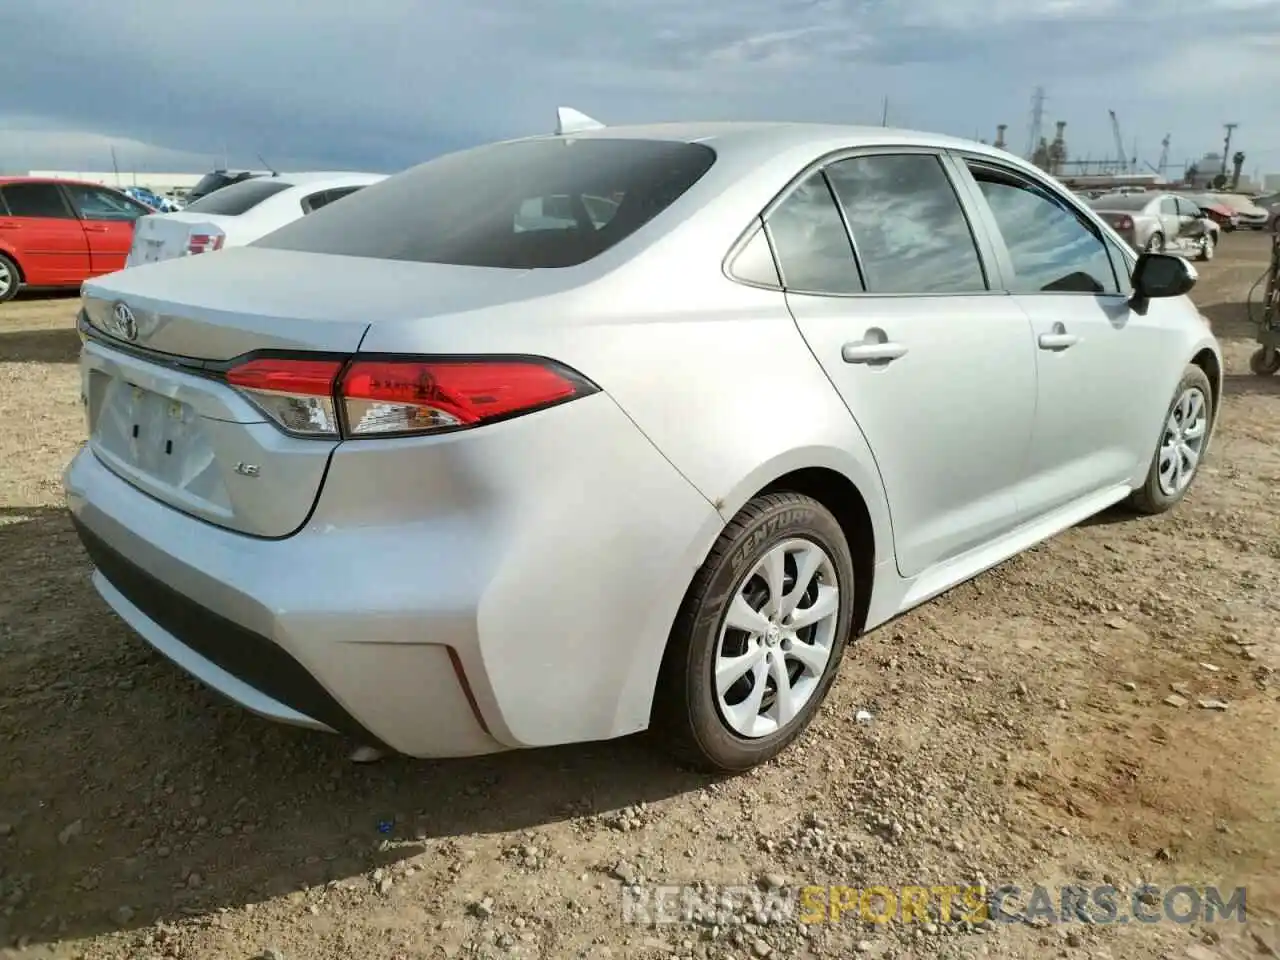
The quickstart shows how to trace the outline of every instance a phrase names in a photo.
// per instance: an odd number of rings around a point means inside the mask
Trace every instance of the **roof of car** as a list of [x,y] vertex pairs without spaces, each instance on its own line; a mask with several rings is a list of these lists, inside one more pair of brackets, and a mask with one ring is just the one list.
[[255,179],[267,180],[276,179],[291,186],[311,186],[330,183],[334,185],[353,184],[368,184],[384,178],[385,174],[354,171],[308,171],[304,172],[284,172]]
[[567,138],[630,138],[698,142],[726,146],[766,143],[776,147],[823,143],[833,139],[845,140],[851,147],[888,144],[948,147],[1007,155],[1004,151],[974,141],[915,130],[861,125],[846,125],[800,122],[760,121],[710,121],[706,122],[681,122],[605,127],[566,134]]
[[111,185],[71,178],[49,177],[35,177],[19,175],[0,175],[0,185],[22,183],[55,183],[96,187],[103,187],[114,190],[121,189]]

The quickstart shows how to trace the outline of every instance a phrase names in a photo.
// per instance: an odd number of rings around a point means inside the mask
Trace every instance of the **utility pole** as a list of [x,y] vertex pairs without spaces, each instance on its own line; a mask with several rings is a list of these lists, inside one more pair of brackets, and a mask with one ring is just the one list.
[[882,127],[888,127],[888,120],[889,100],[887,96],[885,96],[883,101],[882,114]]
[[1230,156],[1230,146],[1233,132],[1240,124],[1233,122],[1223,124],[1226,131],[1220,171],[1221,175],[1225,176],[1227,172],[1227,167]]

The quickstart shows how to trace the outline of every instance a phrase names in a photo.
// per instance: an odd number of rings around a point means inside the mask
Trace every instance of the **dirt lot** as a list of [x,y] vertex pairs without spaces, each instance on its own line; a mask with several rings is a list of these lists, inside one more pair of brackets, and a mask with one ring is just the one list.
[[[672,769],[645,739],[455,762],[348,763],[349,743],[259,721],[187,679],[123,628],[90,587],[88,566],[63,512],[58,473],[82,440],[72,298],[23,299],[0,307],[0,415],[6,424],[0,477],[0,957],[174,958],[663,957],[1191,957],[1255,957],[1280,948],[1280,823],[1280,626],[1280,380],[1250,377],[1244,296],[1266,261],[1264,237],[1229,235],[1195,293],[1229,352],[1228,396],[1215,449],[1188,503],[1155,521],[1108,516],[1066,534],[864,639],[851,653],[820,721],[799,747],[754,774],[718,783]],[[852,915],[839,924],[766,923],[641,927],[622,922],[621,880],[656,883],[918,885],[1193,884],[1248,886],[1248,924],[865,924]]]

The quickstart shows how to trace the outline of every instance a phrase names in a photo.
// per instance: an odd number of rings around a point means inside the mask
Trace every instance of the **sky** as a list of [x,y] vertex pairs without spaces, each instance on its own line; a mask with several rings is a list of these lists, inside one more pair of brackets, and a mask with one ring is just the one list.
[[390,172],[476,143],[553,131],[557,106],[572,106],[608,124],[680,120],[788,120],[880,124],[886,96],[890,125],[991,140],[1006,122],[1010,149],[1022,153],[1027,145],[1034,88],[1045,87],[1044,132],[1063,119],[1072,156],[1115,156],[1108,109],[1117,111],[1128,153],[1136,140],[1140,161],[1156,164],[1166,133],[1174,166],[1222,147],[1224,122],[1238,122],[1231,147],[1246,152],[1245,172],[1280,173],[1280,0],[665,0],[183,0],[42,0],[6,4],[0,80],[0,170],[110,170],[112,149],[121,170],[197,172],[220,166],[290,169],[355,169]]

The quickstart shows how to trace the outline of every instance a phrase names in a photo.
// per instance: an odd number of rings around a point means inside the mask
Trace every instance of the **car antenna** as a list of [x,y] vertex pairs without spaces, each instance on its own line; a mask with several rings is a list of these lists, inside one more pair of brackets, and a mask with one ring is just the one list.
[[279,177],[279,172],[260,154],[256,154],[257,158],[270,173],[272,177]]

